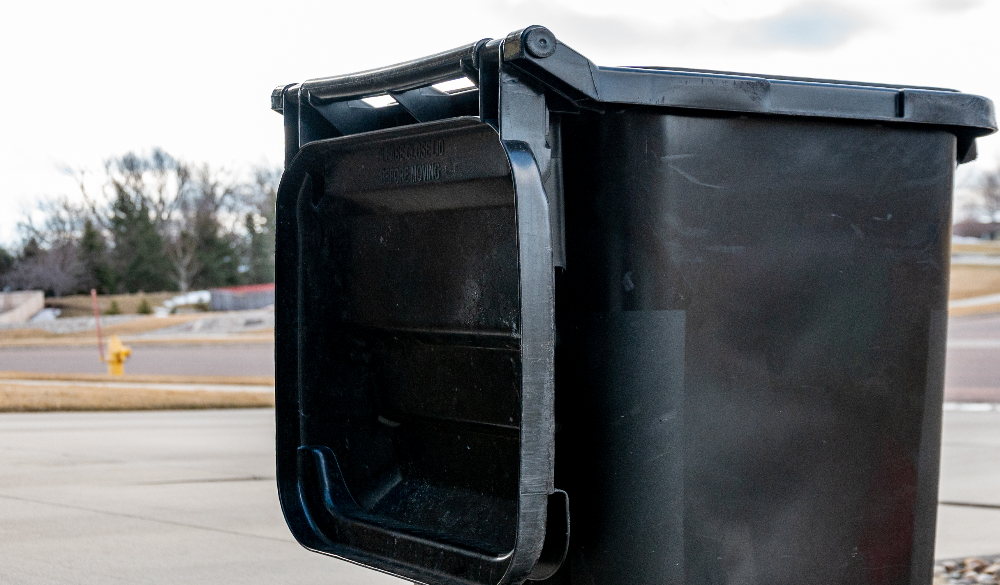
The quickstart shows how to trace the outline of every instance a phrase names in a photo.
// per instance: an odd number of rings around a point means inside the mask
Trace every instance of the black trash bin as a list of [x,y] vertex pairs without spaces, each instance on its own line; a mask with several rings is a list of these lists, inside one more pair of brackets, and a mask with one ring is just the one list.
[[[666,68],[600,68],[538,26],[390,68],[278,87],[271,104],[286,120],[286,167],[278,195],[276,327],[278,487],[288,525],[303,546],[416,581],[433,584],[551,583],[613,585],[743,583],[897,584],[930,582],[935,525],[954,166],[975,158],[975,139],[996,130],[991,101],[949,90]],[[474,86],[447,92],[433,85],[465,76]],[[362,99],[381,95],[393,98],[379,108]]]

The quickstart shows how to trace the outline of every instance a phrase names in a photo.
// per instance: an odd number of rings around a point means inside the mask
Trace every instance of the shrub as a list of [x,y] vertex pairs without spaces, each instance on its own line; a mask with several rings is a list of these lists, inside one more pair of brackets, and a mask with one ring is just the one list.
[[112,300],[109,308],[105,312],[106,315],[118,315],[123,314],[116,300]]
[[145,297],[141,297],[140,301],[136,310],[138,314],[144,315],[148,315],[153,313],[153,309],[148,301]]

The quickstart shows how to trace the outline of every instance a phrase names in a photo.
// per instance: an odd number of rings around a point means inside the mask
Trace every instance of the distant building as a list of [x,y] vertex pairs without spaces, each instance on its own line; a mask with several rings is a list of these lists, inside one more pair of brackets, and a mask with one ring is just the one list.
[[967,219],[956,223],[953,227],[953,235],[955,236],[976,238],[986,240],[1000,240],[1000,222],[994,222],[984,223],[971,219]]
[[275,283],[268,284],[250,285],[210,289],[210,310],[215,311],[248,310],[264,308],[273,305],[275,301]]

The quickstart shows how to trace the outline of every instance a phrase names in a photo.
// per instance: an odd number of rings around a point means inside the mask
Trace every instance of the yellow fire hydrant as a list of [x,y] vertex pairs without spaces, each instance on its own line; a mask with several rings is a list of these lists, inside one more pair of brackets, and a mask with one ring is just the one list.
[[113,334],[110,338],[106,360],[109,375],[120,376],[124,375],[123,365],[126,359],[131,353],[131,349],[123,345],[117,336]]

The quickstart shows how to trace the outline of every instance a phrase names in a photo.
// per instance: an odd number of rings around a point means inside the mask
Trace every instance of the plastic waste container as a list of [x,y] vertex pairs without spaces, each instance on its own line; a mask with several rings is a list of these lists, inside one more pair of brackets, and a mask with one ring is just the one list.
[[[744,583],[904,584],[930,581],[935,525],[954,166],[975,158],[975,139],[997,129],[990,100],[949,90],[666,68],[600,68],[538,26],[384,69],[279,87],[271,106],[285,117],[286,167],[278,194],[276,339],[278,488],[293,535],[306,547],[426,584],[488,584],[532,582],[606,585]],[[446,92],[434,84],[464,76],[475,85]]]

